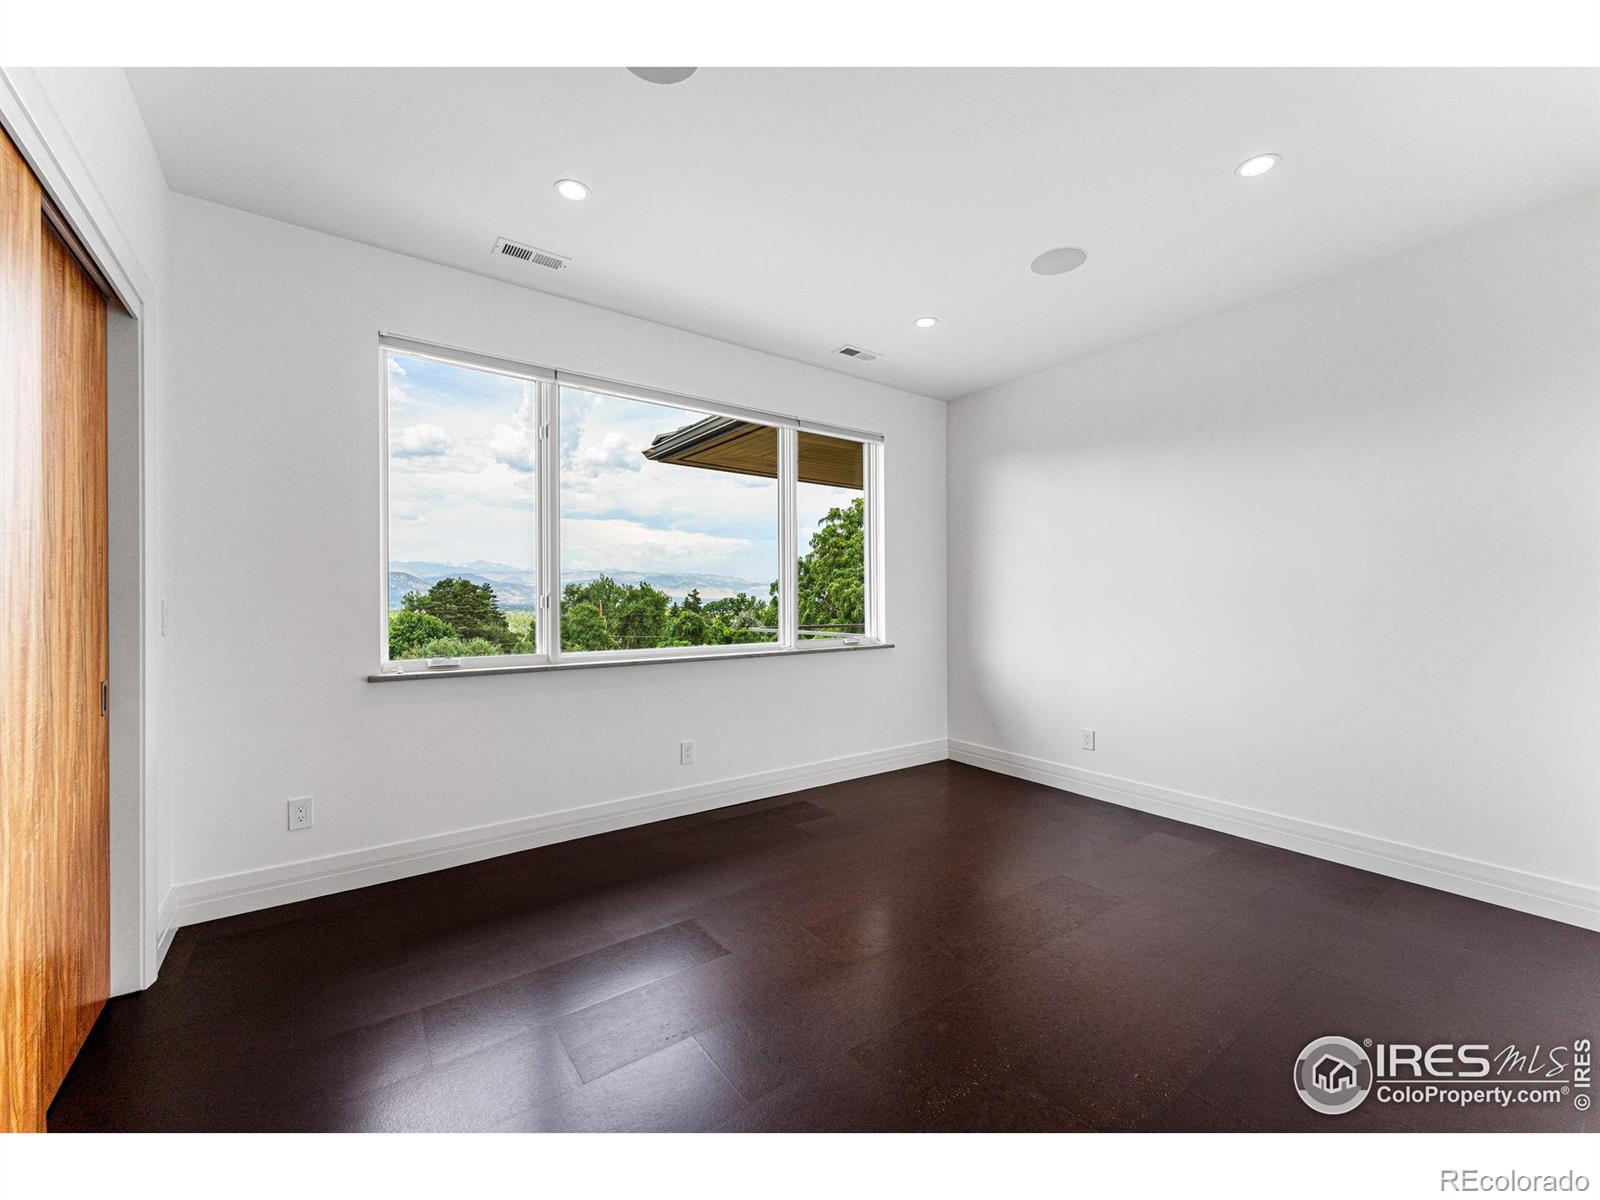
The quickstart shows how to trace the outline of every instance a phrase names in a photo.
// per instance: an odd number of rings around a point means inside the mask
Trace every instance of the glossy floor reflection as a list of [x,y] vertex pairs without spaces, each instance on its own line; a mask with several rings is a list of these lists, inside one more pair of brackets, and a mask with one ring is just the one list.
[[1290,1082],[1296,1052],[1315,1036],[1557,1045],[1599,1034],[1600,935],[952,763],[944,762],[560,845],[181,930],[153,989],[110,1003],[49,1113],[52,1130],[1153,1130],[1596,1129],[1600,1124],[1569,1106],[1504,1109],[1366,1105],[1343,1117],[1321,1117],[1301,1103]]

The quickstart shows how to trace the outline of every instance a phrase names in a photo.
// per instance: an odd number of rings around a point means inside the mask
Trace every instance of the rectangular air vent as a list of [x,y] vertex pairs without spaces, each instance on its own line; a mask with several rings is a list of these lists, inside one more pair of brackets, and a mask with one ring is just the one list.
[[881,356],[877,353],[851,345],[844,345],[837,349],[836,354],[862,362],[872,362]]
[[509,256],[519,261],[551,270],[559,270],[570,266],[571,261],[570,257],[516,242],[502,237],[495,241],[494,250],[495,255]]

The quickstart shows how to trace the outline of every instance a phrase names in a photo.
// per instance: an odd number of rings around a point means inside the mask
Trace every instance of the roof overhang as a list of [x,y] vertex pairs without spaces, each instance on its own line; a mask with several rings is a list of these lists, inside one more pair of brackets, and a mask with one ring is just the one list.
[[[777,430],[773,427],[730,417],[709,417],[657,437],[643,455],[651,461],[767,478],[777,478]],[[863,488],[863,448],[859,443],[803,430],[799,432],[799,478],[801,482],[859,490]]]

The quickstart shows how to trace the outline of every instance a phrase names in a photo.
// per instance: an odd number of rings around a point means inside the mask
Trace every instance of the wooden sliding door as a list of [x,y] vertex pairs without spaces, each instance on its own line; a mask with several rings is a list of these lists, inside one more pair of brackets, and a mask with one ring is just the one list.
[[48,774],[44,745],[48,730],[43,701],[43,497],[41,360],[43,335],[41,198],[38,186],[8,139],[0,138],[0,605],[0,1129],[34,1129],[42,1127],[43,1040],[37,863],[38,829]]
[[9,140],[0,134],[0,988],[0,1130],[40,1130],[51,1100],[106,1000],[109,968],[109,776],[104,684],[108,676],[106,460],[106,311],[104,299],[46,219],[42,190]]
[[53,1097],[104,1004],[109,982],[109,766],[104,686],[108,676],[106,390],[106,312],[104,300],[60,238],[47,229],[43,238],[43,345],[45,537],[45,626],[51,733],[49,760],[53,777],[40,831],[48,853],[40,872],[46,886],[44,1086],[47,1100]]

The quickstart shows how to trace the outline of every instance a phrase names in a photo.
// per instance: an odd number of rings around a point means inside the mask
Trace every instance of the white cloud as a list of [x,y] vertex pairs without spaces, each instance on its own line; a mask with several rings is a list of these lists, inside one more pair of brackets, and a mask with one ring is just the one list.
[[536,403],[531,391],[519,403],[513,422],[496,424],[489,442],[489,452],[493,460],[521,472],[531,473],[535,470],[538,438]]
[[748,540],[691,531],[653,528],[636,521],[621,519],[567,519],[562,522],[562,568],[569,571],[600,570],[658,571],[673,569],[739,575],[743,558],[752,547]]
[[[778,508],[775,481],[648,462],[641,453],[658,436],[697,418],[685,410],[563,390],[561,415],[563,563],[567,570],[693,571],[764,580],[775,574]],[[409,378],[390,380],[394,454],[390,462],[391,553],[396,559],[491,560],[531,566],[535,534],[537,423],[536,392],[513,381],[418,362],[409,364]]]
[[579,446],[582,440],[586,421],[587,407],[564,399],[560,405],[560,445],[562,459],[564,463]]
[[422,458],[444,456],[450,449],[450,439],[447,431],[438,425],[421,423],[396,430],[391,437],[391,456],[399,458]]
[[563,478],[569,478],[575,474],[593,477],[607,470],[634,472],[640,471],[644,464],[643,447],[635,444],[623,432],[611,431],[585,445],[575,448],[563,463]]
[[569,391],[562,393],[562,468],[563,562],[568,570],[699,571],[752,579],[769,577],[776,569],[778,503],[775,481],[650,462],[642,455],[656,437],[693,421],[697,414],[670,407]]

